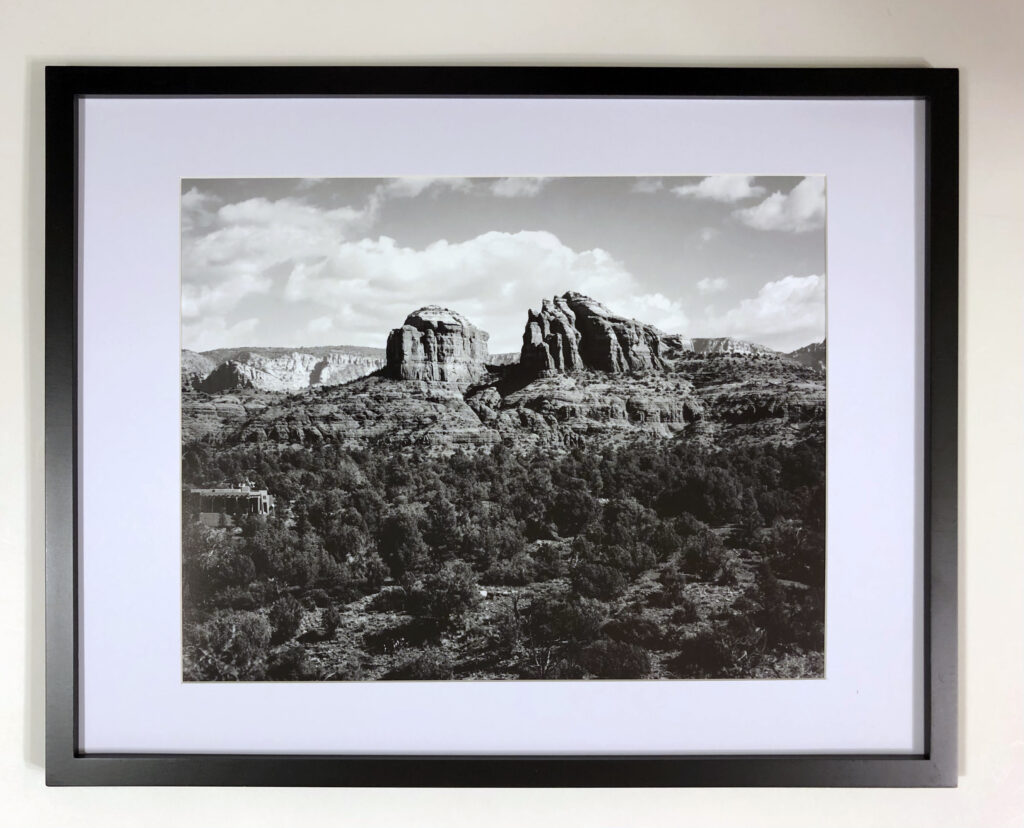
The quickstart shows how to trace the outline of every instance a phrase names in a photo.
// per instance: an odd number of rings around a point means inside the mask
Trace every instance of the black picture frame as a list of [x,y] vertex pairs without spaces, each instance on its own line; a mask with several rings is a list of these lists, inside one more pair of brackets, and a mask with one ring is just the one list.
[[[958,302],[958,74],[956,69],[896,68],[858,69],[356,67],[50,67],[46,71],[46,670],[46,777],[48,785],[452,786],[462,787],[861,786],[908,787],[955,786],[957,778],[957,412]],[[372,756],[80,754],[79,749],[78,576],[79,474],[78,231],[78,100],[84,96],[336,96],[456,96],[814,98],[914,98],[926,106],[925,146],[924,427],[924,679],[925,749],[921,755],[591,756],[537,755],[529,756],[402,755]]]

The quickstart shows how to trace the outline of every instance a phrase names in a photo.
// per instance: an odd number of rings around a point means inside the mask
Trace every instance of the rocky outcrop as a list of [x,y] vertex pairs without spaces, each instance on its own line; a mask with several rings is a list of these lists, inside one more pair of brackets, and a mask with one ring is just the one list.
[[[500,442],[510,447],[549,446],[554,450],[589,445],[628,445],[635,440],[677,438],[703,445],[790,443],[825,432],[825,383],[822,371],[764,347],[728,338],[691,340],[618,315],[583,294],[569,293],[544,302],[539,312],[530,311],[519,359],[488,355],[486,335],[458,313],[434,305],[414,312],[388,337],[385,365],[380,350],[346,348],[216,352],[224,361],[192,390],[183,391],[183,438],[290,445],[326,442],[353,449],[386,446],[445,453],[461,447],[485,449]],[[348,382],[350,372],[373,373]],[[232,390],[225,393],[201,393],[222,387]]]
[[788,353],[787,356],[804,365],[814,368],[823,372],[826,370],[826,350],[827,352],[826,339],[819,343],[813,343]]
[[238,440],[258,444],[315,444],[327,441],[345,448],[363,448],[381,446],[404,446],[449,452],[459,446],[470,447],[495,444],[501,435],[485,426],[466,402],[457,384],[433,381],[397,381],[377,374],[337,388],[310,389],[300,395],[277,400],[235,430]]
[[529,311],[520,360],[523,369],[536,373],[553,372],[568,373],[589,369],[615,373],[628,373],[667,370],[679,355],[693,350],[692,342],[682,336],[665,334],[653,326],[614,314],[600,303],[580,293],[568,292],[562,296],[544,300],[540,312]]
[[582,335],[576,327],[576,316],[564,297],[556,297],[551,300],[543,299],[540,312],[535,313],[532,309],[528,310],[528,318],[519,362],[524,369],[534,373],[549,371],[569,372],[583,370],[584,366],[579,347]]
[[367,375],[383,367],[382,358],[336,351],[320,356],[309,352],[295,351],[277,356],[267,356],[256,353],[242,353],[220,364],[201,381],[195,384],[196,389],[210,393],[221,393],[234,390],[283,391],[292,392],[313,386],[342,384]]
[[692,339],[693,350],[697,353],[736,354],[743,355],[766,354],[772,354],[776,353],[773,349],[754,343],[727,337],[719,337],[717,338],[696,338]]
[[182,350],[180,363],[181,383],[182,390],[191,390],[197,387],[217,366],[216,362],[203,354],[188,350]]
[[388,338],[386,352],[387,358],[386,375],[396,379],[449,383],[465,388],[486,376],[485,364],[488,358],[488,334],[476,327],[460,314],[443,307],[432,305],[413,312],[406,319],[402,327],[392,330]]

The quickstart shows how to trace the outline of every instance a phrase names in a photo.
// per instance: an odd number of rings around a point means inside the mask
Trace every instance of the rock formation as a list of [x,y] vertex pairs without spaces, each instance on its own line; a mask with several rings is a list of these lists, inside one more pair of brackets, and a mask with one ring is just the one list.
[[217,366],[216,362],[203,354],[188,350],[182,350],[180,366],[181,376],[181,390],[191,390],[197,387]]
[[567,297],[556,297],[552,300],[544,299],[539,314],[529,309],[527,323],[523,338],[523,345],[519,361],[521,366],[532,373],[551,371],[568,372],[582,370],[584,366],[579,349],[582,334],[577,330],[575,314],[566,301]]
[[827,349],[826,340],[823,340],[819,343],[813,343],[788,353],[787,355],[804,365],[817,369],[823,372],[826,370],[826,353]]
[[526,369],[536,373],[549,371],[568,372],[591,369],[615,373],[658,371],[666,370],[678,355],[694,350],[692,343],[683,336],[665,334],[653,326],[614,314],[598,302],[580,293],[570,292],[550,300],[544,300],[539,313],[529,312],[520,363]]
[[776,353],[773,349],[754,343],[727,337],[719,337],[717,338],[693,338],[692,343],[693,349],[698,353],[721,353],[746,355],[761,354],[771,354]]
[[385,362],[379,357],[333,351],[321,355],[297,350],[292,352],[271,356],[250,352],[236,353],[233,358],[221,363],[202,380],[194,383],[194,387],[209,394],[241,389],[294,392],[312,386],[342,384],[367,375],[381,368]]
[[[628,445],[634,440],[680,437],[701,445],[790,443],[823,433],[825,418],[825,377],[820,368],[803,364],[799,352],[786,356],[754,344],[726,338],[692,340],[613,313],[598,302],[575,292],[544,301],[539,312],[530,311],[519,356],[488,354],[488,336],[455,311],[433,305],[414,312],[388,337],[386,352],[356,347],[211,351],[183,356],[183,439],[297,445],[328,441],[347,449],[392,446],[427,452],[450,452],[459,447],[484,450],[498,443],[514,447],[549,446],[554,450],[587,445]],[[200,377],[213,360],[220,364],[188,390],[184,370]],[[772,356],[768,358],[704,358],[706,354]]]
[[443,307],[431,305],[411,313],[406,319],[402,327],[392,330],[388,338],[386,352],[387,358],[386,375],[400,379],[452,383],[464,388],[482,379],[486,374],[485,364],[488,358],[488,334],[476,327],[460,314]]

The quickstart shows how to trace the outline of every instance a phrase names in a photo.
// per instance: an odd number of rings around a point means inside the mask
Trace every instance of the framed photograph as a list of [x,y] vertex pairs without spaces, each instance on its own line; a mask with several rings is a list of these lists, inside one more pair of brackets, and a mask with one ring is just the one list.
[[152,68],[50,67],[47,71],[47,781],[57,785],[743,786],[947,786],[956,784],[957,74],[955,70],[347,67]]

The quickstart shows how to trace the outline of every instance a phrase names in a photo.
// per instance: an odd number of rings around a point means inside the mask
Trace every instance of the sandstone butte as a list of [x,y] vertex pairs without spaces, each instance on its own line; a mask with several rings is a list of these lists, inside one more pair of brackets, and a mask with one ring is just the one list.
[[577,292],[568,292],[549,300],[543,300],[540,313],[529,310],[520,361],[524,369],[538,372],[553,371],[569,372],[590,369],[616,373],[664,370],[683,353],[694,351],[693,342],[681,336],[665,334],[653,326],[614,314],[598,302]]
[[488,356],[488,334],[475,326],[459,313],[436,305],[429,305],[409,314],[401,327],[391,331],[386,346],[386,375],[399,379],[454,383],[463,388],[481,380],[486,374],[486,363]]
[[[378,371],[365,364],[358,369],[365,375],[343,384],[312,383],[295,397],[183,394],[183,436],[289,444],[326,439],[353,446],[384,443],[447,449],[505,441],[569,446],[596,441],[627,441],[643,435],[666,437],[682,434],[703,443],[761,440],[790,442],[824,427],[824,371],[757,345],[723,338],[691,340],[615,314],[588,296],[572,292],[543,301],[540,312],[528,311],[519,362],[490,359],[487,334],[456,311],[433,305],[414,311],[387,338],[386,359]],[[295,371],[281,371],[290,378],[313,368],[300,359]],[[264,379],[241,387],[258,388]]]

